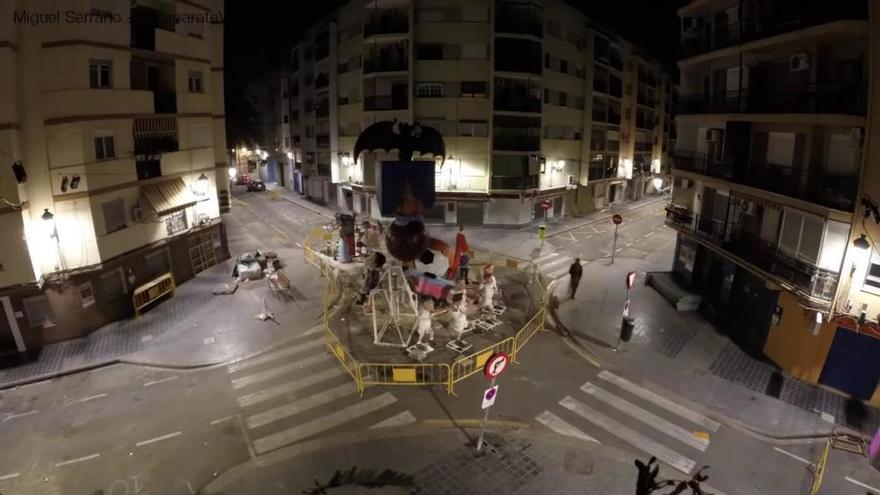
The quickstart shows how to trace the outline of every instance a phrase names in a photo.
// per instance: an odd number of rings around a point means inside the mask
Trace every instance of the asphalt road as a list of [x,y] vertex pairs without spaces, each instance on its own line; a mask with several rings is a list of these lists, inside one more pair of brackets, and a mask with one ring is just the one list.
[[[320,331],[310,331],[260,356],[236,363],[189,371],[119,365],[0,392],[0,439],[7,455],[0,457],[0,494],[174,494],[192,495],[218,474],[246,460],[302,440],[352,431],[420,423],[444,426],[478,421],[485,380],[477,376],[457,386],[457,397],[448,396],[444,390],[412,388],[368,389],[363,398],[355,394],[351,379],[324,350]],[[818,444],[775,444],[708,419],[701,407],[668,396],[640,378],[596,368],[550,331],[538,334],[520,356],[521,365],[512,367],[499,380],[499,395],[490,417],[494,426],[540,428],[586,440],[631,449],[634,457],[645,458],[652,454],[683,471],[705,464],[712,466],[710,484],[726,494],[804,493],[812,478],[803,462],[817,457]],[[241,249],[294,247],[303,232],[328,220],[289,202],[271,200],[268,194],[238,194],[229,225],[231,244]],[[655,255],[671,248],[673,235],[663,224],[659,208],[652,206],[628,215],[618,233],[619,257],[639,258],[649,264]],[[555,273],[568,263],[546,264],[556,258],[578,256],[591,263],[607,262],[613,234],[609,226],[596,224],[550,238],[557,247],[541,270]],[[868,475],[835,452],[829,465],[824,493],[839,495],[867,493],[845,477],[876,486]]]

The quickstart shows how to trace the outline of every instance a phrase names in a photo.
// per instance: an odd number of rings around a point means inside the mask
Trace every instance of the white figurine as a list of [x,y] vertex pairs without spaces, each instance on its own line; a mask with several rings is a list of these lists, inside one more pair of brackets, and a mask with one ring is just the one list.
[[482,284],[480,285],[481,297],[481,309],[490,311],[493,309],[494,301],[494,296],[497,289],[497,283],[493,273],[484,273]]
[[426,300],[420,307],[416,323],[416,329],[418,336],[417,344],[421,344],[427,335],[429,341],[434,341],[434,335],[432,325],[432,312],[434,308],[433,300]]
[[462,335],[467,327],[467,318],[466,314],[467,308],[467,300],[465,295],[463,294],[460,301],[455,301],[451,306],[450,311],[452,318],[451,327],[450,327],[456,339],[461,339]]

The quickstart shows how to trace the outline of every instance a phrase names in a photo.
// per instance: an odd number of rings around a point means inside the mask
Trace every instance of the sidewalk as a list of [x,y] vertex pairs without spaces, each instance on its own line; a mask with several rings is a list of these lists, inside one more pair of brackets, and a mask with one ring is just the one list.
[[[242,493],[278,494],[303,493],[374,493],[378,494],[463,495],[488,493],[532,495],[582,493],[610,495],[631,495],[635,491],[637,473],[632,455],[610,447],[527,430],[487,433],[488,448],[478,458],[472,445],[479,432],[475,429],[446,428],[438,430],[420,426],[408,426],[307,442],[282,449],[235,467],[209,483],[200,493],[207,495]],[[329,483],[337,471],[344,472],[356,469],[352,476],[341,476],[338,484]],[[661,468],[661,478],[680,476]],[[327,492],[316,488],[319,483]],[[356,487],[353,479],[360,482]]]
[[[611,348],[617,344],[625,295],[624,276],[630,269],[641,272],[672,264],[671,251],[643,260],[621,259],[610,266],[605,262],[591,263],[585,270],[576,299],[572,301],[567,298],[568,276],[560,281],[556,291],[561,306],[555,311],[558,321],[571,335],[574,341],[592,352],[605,368],[614,369],[637,380],[642,377],[717,412],[719,417],[759,433],[778,438],[827,435],[834,425],[823,418],[822,413],[833,415],[836,424],[871,435],[880,424],[880,415],[876,409],[866,407],[860,414],[844,397],[824,389],[782,375],[769,364],[752,359],[696,313],[680,313],[650,286],[640,285],[632,289],[630,314],[635,320],[633,338],[616,352]],[[773,387],[770,381],[782,378],[783,387]]]

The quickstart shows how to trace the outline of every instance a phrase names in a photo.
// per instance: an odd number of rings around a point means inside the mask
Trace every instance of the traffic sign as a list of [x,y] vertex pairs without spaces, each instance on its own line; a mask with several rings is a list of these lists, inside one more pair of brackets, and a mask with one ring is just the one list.
[[612,222],[616,225],[618,225],[622,223],[623,219],[621,215],[619,214],[614,214],[612,217]]
[[494,379],[502,373],[506,368],[510,359],[507,354],[503,352],[499,352],[489,357],[484,368],[484,373],[487,378]]
[[487,409],[493,405],[497,396],[498,385],[494,385],[484,391],[482,405],[482,409]]
[[540,203],[541,208],[546,211],[552,208],[552,202],[549,200],[545,200]]

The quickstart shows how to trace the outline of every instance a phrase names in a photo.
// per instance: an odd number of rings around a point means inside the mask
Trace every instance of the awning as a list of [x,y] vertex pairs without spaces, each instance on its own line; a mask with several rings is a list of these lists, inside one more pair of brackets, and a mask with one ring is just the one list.
[[165,215],[195,204],[197,200],[194,195],[187,187],[180,177],[160,182],[143,186],[141,188],[141,197],[146,201],[147,205],[159,215]]

